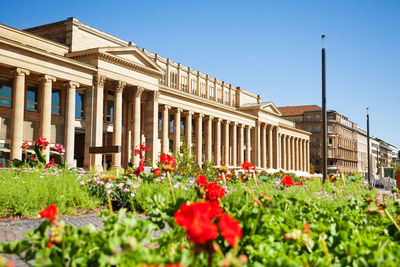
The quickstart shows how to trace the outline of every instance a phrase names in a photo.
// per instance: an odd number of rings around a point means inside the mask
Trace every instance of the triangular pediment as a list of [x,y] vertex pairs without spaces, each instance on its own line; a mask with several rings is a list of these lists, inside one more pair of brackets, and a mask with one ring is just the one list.
[[281,113],[280,112],[275,105],[271,102],[261,106],[260,109],[266,112],[271,113],[276,115],[281,116]]
[[128,61],[132,63],[158,71],[162,71],[162,69],[151,59],[137,47],[135,46],[130,46],[126,47],[113,47],[101,48],[100,52],[109,54],[114,56]]

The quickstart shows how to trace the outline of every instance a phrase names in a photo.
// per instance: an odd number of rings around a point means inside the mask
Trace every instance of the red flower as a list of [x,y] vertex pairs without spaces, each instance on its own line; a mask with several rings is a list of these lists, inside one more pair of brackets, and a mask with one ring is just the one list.
[[217,226],[211,221],[212,217],[212,212],[213,208],[211,204],[207,202],[201,202],[189,205],[183,204],[179,210],[175,214],[175,220],[177,224],[184,227],[189,238],[192,241],[199,244],[203,244],[209,240],[215,239],[218,235]]
[[55,224],[55,222],[58,217],[57,205],[56,204],[52,204],[54,205],[51,205],[45,209],[39,212],[40,217],[42,218],[46,218],[54,224]]
[[27,149],[31,146],[29,145],[27,140],[26,140],[22,143],[21,148],[23,149]]
[[202,176],[198,176],[196,180],[197,183],[204,187],[206,187],[208,184],[208,182],[205,175],[200,175]]
[[222,214],[223,212],[220,206],[220,202],[217,200],[213,200],[215,201],[209,201],[210,204],[212,208],[211,207],[210,216],[213,219],[219,218]]
[[240,225],[232,216],[225,213],[220,217],[219,222],[219,228],[221,232],[222,235],[225,239],[232,247],[236,247],[238,245],[239,241],[242,236],[242,230]]
[[4,165],[0,164],[0,168],[3,168],[3,166]]
[[50,242],[47,244],[48,249],[49,248],[53,247],[52,246],[52,242],[48,241]]
[[170,171],[174,170],[175,166],[175,159],[171,155],[164,153],[160,156],[160,162],[163,170]]
[[231,174],[226,174],[225,178],[226,176],[226,179],[230,179],[231,178]]
[[40,137],[35,141],[37,142],[35,142],[38,147],[41,151],[45,149],[49,144],[49,142],[45,140],[47,139],[45,138]]
[[146,146],[146,145],[145,141],[143,144],[140,144],[140,150],[145,151],[146,151],[150,150],[150,148]]
[[65,147],[64,149],[63,145],[56,145],[56,146],[51,149],[53,149],[60,153],[65,153]]
[[281,180],[281,184],[282,183],[284,184],[288,187],[295,185],[291,177],[292,176],[286,176]]
[[225,189],[216,183],[208,183],[207,187],[206,188],[206,199],[210,201],[219,200],[217,199],[224,197],[225,195]]
[[244,161],[241,166],[242,166],[243,169],[250,170],[248,169],[252,168],[252,163],[247,161]]
[[225,164],[221,164],[220,168],[219,169],[220,172],[226,173],[227,171],[227,166]]
[[138,177],[140,174],[140,173],[144,171],[144,163],[145,162],[141,161],[140,160],[139,165],[135,170],[135,173]]
[[161,172],[159,168],[155,168],[154,171],[154,175],[161,175]]
[[45,169],[53,167],[56,167],[57,165],[54,161],[54,159],[52,159],[45,165]]

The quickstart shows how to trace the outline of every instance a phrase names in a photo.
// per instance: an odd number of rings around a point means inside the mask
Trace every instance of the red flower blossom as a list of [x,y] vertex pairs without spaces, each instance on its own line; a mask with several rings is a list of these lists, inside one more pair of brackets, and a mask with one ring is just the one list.
[[54,205],[51,205],[45,209],[39,212],[40,217],[42,218],[46,218],[51,222],[54,224],[55,224],[56,220],[58,217],[57,205],[56,204],[52,204]]
[[139,161],[139,166],[135,169],[135,173],[138,177],[140,174],[140,173],[144,171],[144,163],[143,161]]
[[161,175],[161,172],[159,168],[155,168],[154,171],[154,175]]
[[53,247],[52,246],[52,242],[48,241],[50,242],[47,244],[48,249],[49,248]]
[[21,148],[23,149],[27,149],[31,146],[29,145],[27,140],[26,140],[22,143]]
[[303,186],[303,183],[294,183],[291,177],[292,176],[285,176],[281,181],[281,183],[285,184],[288,187],[295,185]]
[[52,159],[45,165],[45,169],[53,167],[56,167],[57,165],[54,161],[54,159]]
[[200,175],[202,176],[198,176],[196,180],[197,183],[204,187],[206,187],[208,184],[208,182],[205,175]]
[[223,212],[220,206],[220,202],[217,200],[213,200],[215,201],[209,201],[210,204],[212,208],[211,207],[210,216],[213,219],[219,218],[223,213]]
[[37,142],[35,142],[39,149],[42,151],[49,145],[49,142],[45,140],[47,139],[45,138],[40,137],[35,141]]
[[175,214],[175,220],[177,224],[184,227],[189,238],[192,241],[199,244],[203,244],[209,240],[215,239],[218,235],[217,226],[211,221],[212,217],[212,212],[213,208],[211,204],[207,202],[201,202],[189,205],[183,204],[179,210]]
[[207,187],[206,188],[206,199],[210,201],[219,200],[217,199],[224,197],[225,195],[225,189],[216,183],[208,183]]
[[56,146],[51,149],[53,149],[60,153],[65,153],[65,147],[64,149],[63,145],[56,145]]
[[230,179],[231,178],[231,174],[226,174],[225,178],[226,176],[226,179]]
[[164,153],[160,156],[160,162],[163,170],[170,171],[174,170],[175,166],[175,159],[171,155]]
[[151,148],[147,147],[145,142],[142,144],[140,144],[140,150],[145,151],[149,151],[150,149]]
[[243,169],[250,170],[248,169],[252,168],[252,163],[247,161],[244,161],[241,166]]
[[236,247],[238,245],[239,241],[242,236],[242,230],[240,225],[232,216],[225,213],[220,217],[219,222],[219,228],[221,232],[222,235],[225,239],[232,247]]

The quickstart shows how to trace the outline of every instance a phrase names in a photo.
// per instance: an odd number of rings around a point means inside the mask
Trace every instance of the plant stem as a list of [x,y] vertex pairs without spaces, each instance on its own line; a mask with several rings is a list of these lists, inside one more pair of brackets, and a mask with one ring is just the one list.
[[172,180],[170,171],[167,171],[167,178],[168,176],[169,183],[171,190],[173,201],[176,202],[175,194],[174,193],[174,189],[172,184]]
[[252,228],[250,236],[253,236],[255,234],[256,230],[257,227],[259,222],[261,211],[257,209],[258,213],[256,218],[256,222],[253,228]]
[[258,187],[258,183],[257,178],[256,171],[254,171],[253,176],[253,177],[256,187]]
[[226,186],[226,179],[225,174],[226,173],[222,172],[222,176],[224,184],[225,188]]
[[332,266],[330,256],[329,250],[326,243],[324,238],[321,237],[320,240],[321,244],[322,244],[325,255],[328,261],[328,266]]
[[113,210],[110,196],[108,193],[107,187],[106,189],[105,187],[108,202],[110,213],[111,214],[113,214]]
[[388,211],[387,209],[384,209],[385,212],[390,219],[393,223],[399,232],[400,232],[400,228],[398,224],[396,223],[394,219]]

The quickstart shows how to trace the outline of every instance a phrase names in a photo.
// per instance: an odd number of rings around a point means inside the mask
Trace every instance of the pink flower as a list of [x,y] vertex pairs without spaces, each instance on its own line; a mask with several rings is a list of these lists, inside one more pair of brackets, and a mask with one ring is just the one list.
[[51,161],[45,165],[45,169],[53,167],[56,167],[57,165],[54,161],[54,159],[51,159]]
[[56,146],[51,149],[53,149],[60,153],[65,153],[65,147],[64,149],[63,145],[56,145]]
[[38,148],[42,151],[49,145],[49,142],[45,140],[47,139],[45,138],[40,137],[35,141],[37,142],[35,142]]

